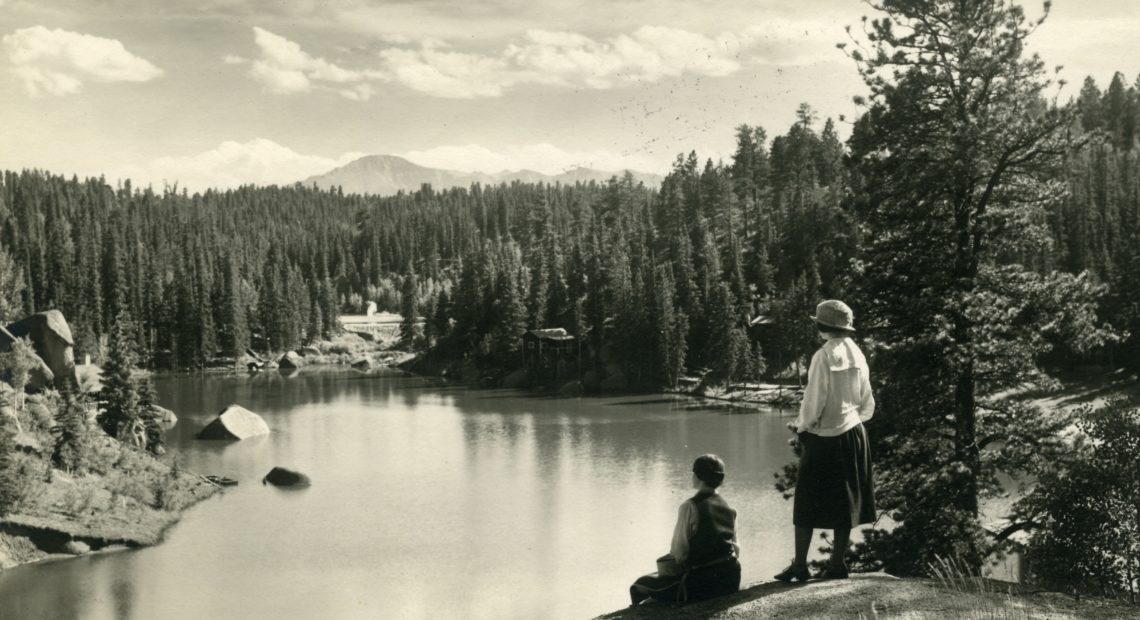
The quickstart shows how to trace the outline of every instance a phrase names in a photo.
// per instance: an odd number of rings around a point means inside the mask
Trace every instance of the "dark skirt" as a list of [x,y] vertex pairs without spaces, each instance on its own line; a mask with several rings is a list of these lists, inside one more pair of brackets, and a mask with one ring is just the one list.
[[730,560],[691,570],[682,575],[666,576],[654,573],[641,577],[630,587],[631,603],[635,605],[648,598],[667,603],[681,603],[701,600],[738,592],[741,578],[741,566],[735,558]]
[[839,436],[825,437],[806,432],[799,435],[802,448],[794,497],[793,522],[795,526],[823,529],[847,529],[874,521],[876,517],[873,476],[868,437],[864,426],[860,424]]

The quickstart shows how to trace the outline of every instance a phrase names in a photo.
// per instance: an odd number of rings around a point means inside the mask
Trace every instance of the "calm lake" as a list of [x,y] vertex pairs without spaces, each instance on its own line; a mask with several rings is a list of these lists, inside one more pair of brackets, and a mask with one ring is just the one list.
[[[773,474],[793,458],[784,426],[794,413],[733,408],[687,398],[652,395],[560,400],[507,390],[475,390],[389,371],[308,370],[292,377],[272,373],[249,376],[163,376],[156,381],[161,403],[177,412],[180,421],[168,434],[168,447],[190,471],[235,477],[241,484],[191,509],[160,546],[23,567],[0,574],[0,619],[14,619],[485,618],[489,619],[588,618],[627,605],[630,581],[655,569],[654,558],[667,551],[679,503],[691,495],[689,466],[696,456],[712,451],[727,460],[727,481],[721,492],[737,510],[744,583],[768,579],[791,559],[791,507],[773,487]],[[192,435],[231,402],[263,415],[273,434],[240,442],[197,441]],[[312,488],[290,491],[260,485],[260,478],[276,465],[299,469],[313,478]]]

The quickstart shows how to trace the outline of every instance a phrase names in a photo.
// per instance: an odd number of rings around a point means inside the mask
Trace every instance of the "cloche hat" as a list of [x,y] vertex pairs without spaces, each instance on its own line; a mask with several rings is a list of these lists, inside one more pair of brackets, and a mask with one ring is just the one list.
[[843,302],[838,300],[826,300],[817,305],[815,316],[809,317],[814,321],[824,326],[844,331],[854,332],[853,321],[853,310]]

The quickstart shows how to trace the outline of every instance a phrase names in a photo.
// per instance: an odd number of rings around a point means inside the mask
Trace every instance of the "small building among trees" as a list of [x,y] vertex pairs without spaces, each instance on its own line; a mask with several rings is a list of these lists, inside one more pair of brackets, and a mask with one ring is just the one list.
[[577,339],[562,328],[550,328],[529,330],[523,334],[523,363],[526,370],[534,374],[539,381],[554,379],[559,380],[575,367],[569,367],[570,362],[577,362]]

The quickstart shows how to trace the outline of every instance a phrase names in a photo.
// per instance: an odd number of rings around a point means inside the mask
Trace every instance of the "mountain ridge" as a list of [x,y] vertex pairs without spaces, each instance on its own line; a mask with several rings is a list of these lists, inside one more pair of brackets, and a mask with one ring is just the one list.
[[[595,181],[604,182],[615,176],[621,176],[625,171],[613,172],[581,167],[575,167],[556,175],[550,175],[527,169],[494,173],[466,172],[422,166],[399,156],[379,154],[364,156],[325,173],[308,177],[302,183],[307,186],[315,185],[323,189],[339,187],[346,193],[381,195],[393,195],[401,191],[410,192],[420,189],[423,184],[430,184],[435,190],[456,187],[467,187],[475,183],[486,185],[496,185],[518,181],[531,183],[566,184]],[[652,187],[659,186],[664,178],[660,175],[635,171],[630,171],[634,179]]]

